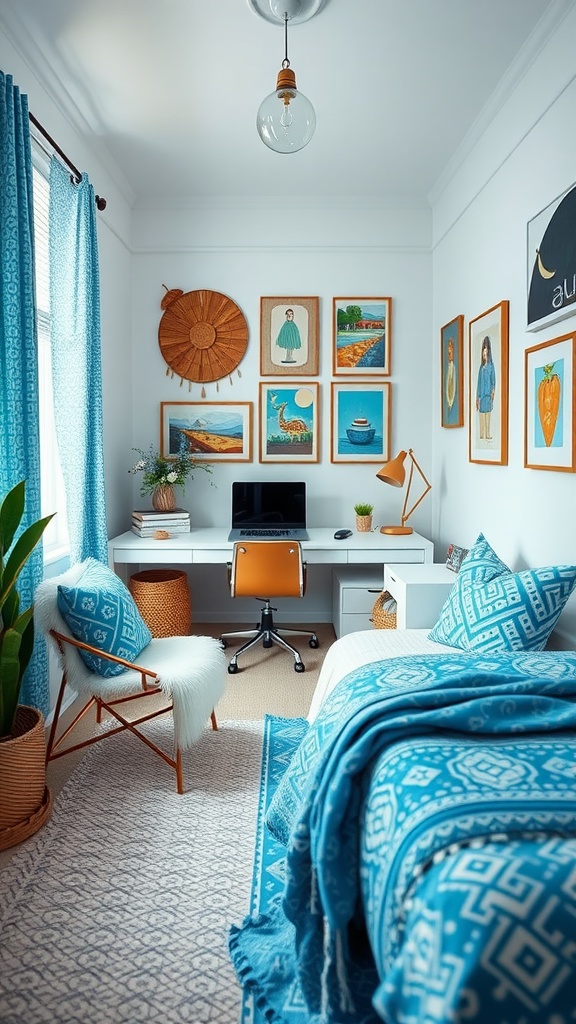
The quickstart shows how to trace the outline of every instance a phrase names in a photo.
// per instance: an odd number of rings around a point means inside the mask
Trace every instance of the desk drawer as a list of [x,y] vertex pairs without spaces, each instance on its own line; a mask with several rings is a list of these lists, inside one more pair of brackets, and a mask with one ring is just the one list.
[[345,614],[371,613],[375,601],[382,588],[376,587],[372,588],[341,587],[341,612]]
[[400,563],[424,563],[425,559],[425,554],[423,550],[386,550],[386,551],[375,549],[359,550],[349,549],[348,554],[348,564],[373,564]]

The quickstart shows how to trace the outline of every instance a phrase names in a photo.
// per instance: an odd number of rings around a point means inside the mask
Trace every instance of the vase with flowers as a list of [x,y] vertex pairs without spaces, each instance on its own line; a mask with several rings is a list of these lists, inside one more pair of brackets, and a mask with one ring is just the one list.
[[138,448],[132,449],[140,455],[139,459],[128,472],[135,474],[142,471],[143,475],[140,489],[142,496],[150,494],[153,507],[159,511],[173,511],[176,507],[174,487],[184,487],[188,477],[193,478],[193,471],[199,469],[212,473],[212,464],[191,457],[184,440],[177,455],[168,457],[154,450],[154,445],[146,452]]

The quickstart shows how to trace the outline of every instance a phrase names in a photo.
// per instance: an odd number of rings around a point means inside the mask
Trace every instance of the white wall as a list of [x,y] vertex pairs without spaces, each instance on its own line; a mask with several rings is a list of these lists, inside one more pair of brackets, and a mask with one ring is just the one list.
[[[556,31],[435,203],[433,264],[434,286],[433,321],[434,381],[440,381],[440,327],[459,314],[465,315],[465,426],[461,429],[440,428],[440,387],[433,388],[433,510],[432,535],[436,543],[436,559],[451,541],[467,548],[481,531],[513,570],[556,563],[574,563],[576,556],[574,533],[576,477],[571,473],[524,469],[524,349],[576,330],[576,315],[533,333],[526,332],[527,222],[576,181],[576,137],[572,128],[576,103],[574,48],[576,41],[576,10],[572,9],[556,26]],[[468,462],[468,321],[505,298],[510,302],[509,363],[509,457],[507,466],[478,465]],[[559,631],[568,642],[576,642],[576,597],[572,597],[559,623]]]

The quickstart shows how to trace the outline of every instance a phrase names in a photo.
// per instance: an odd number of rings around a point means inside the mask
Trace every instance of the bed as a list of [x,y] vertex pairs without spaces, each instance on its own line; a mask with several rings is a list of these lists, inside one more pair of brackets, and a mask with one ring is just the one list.
[[[264,916],[249,918],[231,936],[231,951],[241,983],[253,989],[263,1020],[307,1024],[444,1024],[470,1021],[482,1024],[570,1024],[576,1014],[576,651],[542,651],[543,629],[536,637],[529,627],[521,645],[509,650],[492,641],[472,649],[438,640],[443,630],[370,631],[345,636],[328,651],[309,713],[309,726],[275,794],[267,819],[272,835],[286,846],[286,881],[283,896]],[[576,585],[576,566],[562,596]],[[442,628],[453,630],[454,621],[443,615]]]

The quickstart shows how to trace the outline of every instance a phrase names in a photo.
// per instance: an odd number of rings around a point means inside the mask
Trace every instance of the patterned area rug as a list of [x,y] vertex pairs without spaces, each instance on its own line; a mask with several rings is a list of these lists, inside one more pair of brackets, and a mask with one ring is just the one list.
[[[228,929],[248,913],[260,778],[262,722],[225,722],[215,734],[207,727],[200,741],[184,757],[185,795],[177,796],[173,773],[137,739],[119,735],[91,748],[57,800],[51,821],[22,847],[0,876],[0,1018],[3,1024],[234,1024],[240,1016],[241,994],[227,950]],[[147,727],[169,749],[170,726],[160,720]]]
[[[264,723],[264,735],[262,751],[261,779],[250,907],[250,915],[256,915],[266,912],[272,900],[279,897],[284,887],[284,869],[285,847],[274,840],[265,825],[265,816],[270,802],[295,750],[308,727],[307,720],[300,718],[284,718],[266,715]],[[251,993],[245,991],[242,999],[241,1024],[265,1024],[265,1019],[255,1003]],[[284,1007],[288,1020],[291,1013],[295,1014],[294,1020],[301,1020],[303,1008],[300,995],[295,990],[293,1004]]]

